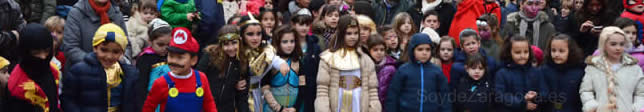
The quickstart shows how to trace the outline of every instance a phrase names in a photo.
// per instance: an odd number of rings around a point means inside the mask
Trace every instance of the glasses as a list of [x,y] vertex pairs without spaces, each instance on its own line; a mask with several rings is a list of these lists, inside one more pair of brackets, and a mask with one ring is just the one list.
[[261,32],[246,32],[245,35],[248,36],[261,36]]

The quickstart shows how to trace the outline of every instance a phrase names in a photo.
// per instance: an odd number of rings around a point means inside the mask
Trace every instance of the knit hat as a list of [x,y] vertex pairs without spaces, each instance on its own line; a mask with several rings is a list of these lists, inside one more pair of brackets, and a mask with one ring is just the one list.
[[171,27],[167,22],[161,19],[157,18],[153,19],[151,22],[150,20],[149,26],[151,31],[154,31],[160,28],[165,27]]
[[95,34],[93,38],[93,44],[91,45],[96,46],[101,44],[104,42],[114,42],[120,45],[123,50],[125,50],[128,44],[128,40],[127,37],[124,32],[120,27],[115,24],[111,23],[107,23],[109,24],[105,24],[99,27]]
[[178,28],[174,28],[172,32],[172,40],[168,48],[168,51],[173,52],[177,52],[182,53],[186,52],[193,53],[198,53],[199,49],[199,45],[196,40],[195,40],[191,34],[190,30],[184,27],[176,27]]

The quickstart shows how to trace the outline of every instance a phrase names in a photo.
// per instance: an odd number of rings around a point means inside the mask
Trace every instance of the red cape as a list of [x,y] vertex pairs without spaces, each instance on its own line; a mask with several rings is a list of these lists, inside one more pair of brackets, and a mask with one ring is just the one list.
[[465,0],[458,4],[458,9],[454,16],[448,35],[454,38],[456,42],[457,46],[459,43],[459,35],[461,31],[467,28],[472,28],[470,29],[478,30],[478,28],[476,24],[476,19],[480,16],[487,13],[492,13],[496,15],[498,20],[499,25],[501,22],[501,10],[499,5],[495,3],[489,4],[484,4],[484,0]]

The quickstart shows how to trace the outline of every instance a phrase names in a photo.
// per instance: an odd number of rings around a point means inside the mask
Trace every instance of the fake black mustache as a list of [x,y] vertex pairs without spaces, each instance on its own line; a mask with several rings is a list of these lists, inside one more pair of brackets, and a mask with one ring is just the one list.
[[169,66],[174,66],[175,67],[182,68],[185,66],[183,65],[182,65],[174,63],[168,63]]

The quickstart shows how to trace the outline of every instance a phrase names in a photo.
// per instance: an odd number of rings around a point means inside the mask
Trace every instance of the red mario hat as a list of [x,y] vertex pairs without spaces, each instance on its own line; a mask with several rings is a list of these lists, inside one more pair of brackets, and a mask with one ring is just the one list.
[[196,40],[195,40],[191,34],[190,30],[186,29],[188,28],[180,27],[176,27],[178,28],[174,28],[172,32],[172,39],[168,49],[171,52],[177,52],[182,53],[186,52],[193,53],[198,53],[199,49],[199,45]]

